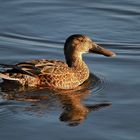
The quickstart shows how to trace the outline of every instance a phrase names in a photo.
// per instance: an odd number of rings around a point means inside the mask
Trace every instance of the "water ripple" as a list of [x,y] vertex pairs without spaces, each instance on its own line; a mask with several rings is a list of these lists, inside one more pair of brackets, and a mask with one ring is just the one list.
[[[58,44],[55,46],[57,49],[57,46],[61,47],[60,46],[64,43],[60,42],[47,40],[42,38],[36,37],[27,36],[19,34],[9,33],[3,34],[5,33],[1,33],[0,35],[0,39],[5,40],[12,42],[14,42],[24,44],[35,45],[44,46],[48,46],[48,43],[50,47],[53,48],[55,43],[56,44]],[[54,45],[51,45],[52,44]]]

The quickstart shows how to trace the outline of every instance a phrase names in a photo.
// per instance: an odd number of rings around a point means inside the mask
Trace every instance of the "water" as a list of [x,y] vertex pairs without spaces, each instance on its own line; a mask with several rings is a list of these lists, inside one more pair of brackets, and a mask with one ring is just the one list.
[[[139,39],[140,33],[139,31],[140,27],[140,0],[121,0],[115,1],[105,0],[85,0],[70,1],[62,0],[52,0],[48,1],[42,0],[38,1],[34,0],[29,1],[25,0],[20,1],[16,0],[11,1],[9,0],[1,0],[0,9],[0,63],[5,63],[12,64],[26,60],[43,58],[64,60],[63,51],[63,43],[68,36],[75,33],[82,33],[86,34],[101,45],[117,53],[117,58],[107,58],[103,56],[88,54],[84,55],[84,58],[90,69],[91,72],[97,76],[91,75],[89,83],[87,81],[87,89],[80,89],[77,91],[71,91],[69,94],[60,92],[53,92],[47,89],[25,91],[23,92],[14,89],[14,93],[9,89],[0,92],[0,139],[5,140],[12,140],[18,139],[22,140],[27,139],[41,140],[39,139],[58,140],[66,139],[71,140],[89,140],[93,139],[100,140],[104,139],[105,140],[138,140],[140,136],[140,115],[139,111],[140,103],[140,97],[139,93],[140,89],[140,71],[140,43]],[[78,108],[74,105],[77,104]]]

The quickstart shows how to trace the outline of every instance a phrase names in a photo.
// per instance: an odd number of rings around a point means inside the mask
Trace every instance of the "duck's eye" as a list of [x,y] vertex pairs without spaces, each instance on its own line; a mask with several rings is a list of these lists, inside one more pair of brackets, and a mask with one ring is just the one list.
[[79,41],[84,42],[83,38],[82,40]]

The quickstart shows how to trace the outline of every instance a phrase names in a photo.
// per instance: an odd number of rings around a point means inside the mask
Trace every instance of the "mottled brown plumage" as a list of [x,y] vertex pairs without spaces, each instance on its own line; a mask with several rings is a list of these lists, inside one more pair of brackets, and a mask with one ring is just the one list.
[[83,35],[76,34],[71,36],[66,40],[64,48],[64,52],[66,60],[66,63],[60,61],[54,60],[44,60],[46,59],[28,61],[16,64],[17,65],[9,65],[1,64],[2,68],[3,67],[7,69],[5,71],[0,73],[0,77],[6,80],[5,81],[5,82],[9,80],[17,81],[19,83],[23,86],[36,86],[34,87],[41,86],[45,86],[53,88],[64,89],[72,89],[80,85],[86,80],[88,79],[89,75],[89,70],[87,66],[83,60],[82,59],[82,54],[85,53],[91,52],[101,54],[108,56],[113,56],[116,54],[114,53],[101,47],[95,43],[88,37],[84,35]]

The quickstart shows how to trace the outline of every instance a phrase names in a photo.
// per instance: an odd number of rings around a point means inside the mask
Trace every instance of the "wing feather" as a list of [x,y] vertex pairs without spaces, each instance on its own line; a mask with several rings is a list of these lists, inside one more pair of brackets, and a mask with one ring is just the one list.
[[46,74],[53,75],[61,75],[68,74],[72,72],[73,73],[68,66],[68,65],[61,61],[49,60],[41,59],[43,60],[34,60],[22,62],[15,65],[0,64],[0,66],[4,68],[5,69],[6,69],[5,73],[16,73],[23,74],[35,77],[39,75],[48,75]]

